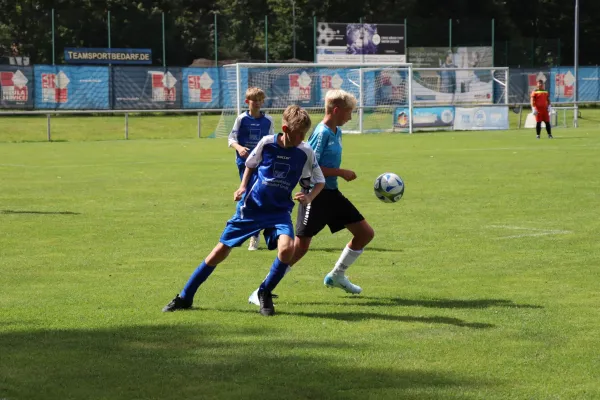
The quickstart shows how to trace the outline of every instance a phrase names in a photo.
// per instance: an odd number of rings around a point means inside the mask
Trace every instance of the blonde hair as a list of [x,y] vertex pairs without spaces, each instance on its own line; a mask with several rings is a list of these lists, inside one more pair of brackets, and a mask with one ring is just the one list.
[[300,133],[305,134],[310,128],[312,123],[309,115],[304,109],[297,105],[289,105],[285,110],[282,117],[283,125],[287,126],[292,134],[296,133]]
[[355,109],[357,104],[357,98],[352,94],[343,90],[329,90],[326,95],[325,100],[325,107],[327,112],[331,112],[335,107],[338,107],[348,109],[348,108]]
[[256,101],[260,101],[264,100],[266,96],[263,90],[257,87],[251,87],[247,89],[245,96],[246,100]]

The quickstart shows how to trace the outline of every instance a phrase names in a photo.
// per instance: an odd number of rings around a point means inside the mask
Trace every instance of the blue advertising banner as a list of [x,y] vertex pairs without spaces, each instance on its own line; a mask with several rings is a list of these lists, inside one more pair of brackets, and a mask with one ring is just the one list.
[[64,54],[65,62],[72,64],[152,64],[152,49],[106,48],[64,48]]
[[[574,101],[575,79],[573,67],[557,67],[551,69],[551,83],[550,92],[552,103],[566,102],[570,102]],[[578,101],[587,102],[596,102],[600,101],[600,72],[598,67],[580,67],[578,73]]]
[[35,107],[39,109],[79,109],[90,110],[109,109],[109,67],[49,66],[34,66],[35,86]]
[[[265,108],[284,108],[291,104],[297,104],[303,107],[311,107],[318,103],[320,95],[319,80],[320,82],[318,71],[312,68],[297,68],[299,69],[286,68],[284,73],[278,74],[273,74],[273,70],[264,68],[250,68],[245,71],[241,71],[242,89],[242,99],[243,101],[246,88],[255,86],[260,87],[266,94]],[[289,65],[293,68],[293,63]]]
[[189,108],[193,109],[204,108],[221,108],[220,72],[218,68],[182,68],[183,92],[183,99],[182,97],[183,108]]
[[169,109],[181,109],[182,74],[180,68],[158,69],[143,67],[113,67],[113,105],[114,109],[126,110]]
[[319,69],[318,83],[319,99],[316,105],[325,107],[325,98],[329,90],[336,89],[341,89],[353,94],[358,100],[359,94],[359,88],[357,84],[360,78],[358,70],[340,69],[324,69]]
[[508,106],[488,106],[490,107],[472,108],[466,108],[456,107],[455,109],[454,130],[506,130],[509,128],[508,113]]
[[[455,108],[453,106],[441,107],[422,107],[413,109],[413,130],[449,130],[453,127],[454,123]],[[409,107],[397,107],[394,112],[394,128],[407,129],[409,128]]]
[[34,105],[33,96],[34,91],[33,88],[34,79],[33,74],[33,67],[21,67],[5,65],[0,65],[0,108],[15,109],[33,109]]

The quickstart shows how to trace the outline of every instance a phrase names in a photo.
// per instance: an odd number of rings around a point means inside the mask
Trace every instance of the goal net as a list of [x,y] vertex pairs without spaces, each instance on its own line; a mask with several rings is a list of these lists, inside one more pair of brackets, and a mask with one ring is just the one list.
[[[224,107],[215,133],[216,137],[227,137],[237,116],[246,110],[245,93],[248,87],[259,87],[267,94],[263,110],[273,117],[277,130],[281,125],[281,115],[288,105],[297,104],[307,109],[315,125],[325,114],[324,99],[330,89],[342,89],[354,94],[359,102],[351,120],[344,127],[344,132],[355,133],[384,132],[411,132],[415,129],[429,130],[442,129],[500,129],[508,124],[507,106],[501,113],[496,106],[508,104],[508,68],[413,68],[411,64],[266,64],[235,64],[225,66],[221,81]],[[498,123],[497,118],[506,120],[505,124]]]
[[403,122],[405,130],[410,130],[411,101],[410,90],[412,68],[407,64],[237,64],[224,66],[222,85],[225,107],[222,113],[215,133],[217,137],[224,137],[229,134],[237,116],[246,110],[245,97],[246,88],[259,86],[267,95],[262,109],[273,118],[276,130],[280,129],[282,112],[291,104],[298,104],[309,112],[314,126],[322,119],[325,113],[324,102],[327,92],[332,89],[342,89],[355,95],[358,105],[351,120],[344,127],[344,132],[352,133],[381,132],[398,130],[393,116],[398,109],[405,110]]

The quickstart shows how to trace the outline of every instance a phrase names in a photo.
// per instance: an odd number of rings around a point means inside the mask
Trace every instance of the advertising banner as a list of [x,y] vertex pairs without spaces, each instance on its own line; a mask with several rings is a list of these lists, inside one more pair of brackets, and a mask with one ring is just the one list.
[[72,64],[152,64],[152,49],[106,48],[64,48],[64,54],[65,62]]
[[198,109],[201,108],[221,108],[220,72],[218,68],[182,68],[183,94],[182,102],[184,108]]
[[[575,85],[574,67],[558,67],[551,69],[551,75],[550,96],[552,102],[569,102],[574,101],[574,91]],[[580,76],[580,81],[583,76]]]
[[485,45],[480,47],[410,47],[408,50],[408,62],[413,64],[413,68],[476,68],[480,67],[487,68],[492,67],[493,53],[493,48]]
[[505,130],[509,128],[508,113],[508,106],[489,106],[491,107],[471,108],[467,108],[455,107],[454,130]]
[[[433,107],[413,108],[413,130],[451,130],[454,123],[454,107],[451,106],[447,107]],[[399,107],[395,109],[394,116],[394,127],[401,129],[409,129],[409,107]]]
[[[242,89],[241,100],[243,101],[246,88],[256,86],[262,88],[266,95],[264,108],[285,108],[291,103],[297,104],[303,107],[312,107],[319,101],[320,91],[320,76],[318,70],[311,68],[285,69],[285,72],[280,74],[273,74],[272,70],[264,68],[250,68],[241,72],[241,84]],[[293,67],[292,63],[289,67]]]
[[510,69],[509,86],[509,104],[529,104],[531,94],[537,87],[537,81],[541,79],[545,84],[546,89],[550,90],[551,85],[550,78],[550,69]]
[[[463,68],[492,68],[492,47],[454,47],[450,49],[442,47],[415,47],[409,49],[408,61],[414,65],[414,96],[416,102],[446,104],[464,104],[468,103],[487,104],[493,104],[494,98],[494,87],[492,70],[456,70]],[[438,70],[421,70],[417,68],[435,68]]]
[[380,24],[334,23],[320,22],[317,27],[317,62],[346,62],[350,63],[373,62],[395,62],[406,63],[405,48],[404,25]]
[[0,65],[0,108],[15,109],[33,109],[34,104],[33,97],[33,67],[16,67],[5,65]]
[[149,109],[181,109],[182,76],[180,68],[157,69],[144,67],[113,67],[113,85],[114,109],[119,109],[123,110],[134,109],[144,110]]
[[75,109],[92,110],[109,109],[109,67],[47,66],[34,66],[35,86],[35,108],[40,109]]

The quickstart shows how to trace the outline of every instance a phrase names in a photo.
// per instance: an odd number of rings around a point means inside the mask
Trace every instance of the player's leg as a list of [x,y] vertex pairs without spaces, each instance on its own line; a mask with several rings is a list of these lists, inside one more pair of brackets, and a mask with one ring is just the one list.
[[540,139],[541,127],[541,125],[542,121],[536,121],[536,138],[539,139]]
[[233,247],[238,247],[250,237],[260,232],[260,227],[252,220],[245,220],[241,219],[237,215],[226,223],[227,224],[221,236],[220,241],[215,247],[209,255],[192,274],[180,295],[177,295],[168,305],[163,308],[163,312],[174,311],[181,309],[191,308],[194,296],[199,287],[214,271],[217,265],[227,258]]
[[191,308],[195,294],[200,286],[214,271],[217,265],[227,258],[231,251],[231,247],[227,246],[222,243],[218,243],[212,251],[191,275],[183,289],[168,305],[163,308],[163,312],[169,312],[178,310]]
[[335,287],[340,288],[349,293],[358,294],[362,292],[362,288],[358,285],[352,284],[345,274],[347,270],[363,252],[365,247],[374,237],[374,231],[372,228],[356,208],[346,197],[339,193],[335,208],[337,212],[335,218],[329,225],[332,233],[334,233],[343,229],[347,229],[353,234],[353,238],[349,242],[342,251],[339,258],[332,270],[326,276],[324,280],[324,284],[329,287]]
[[[313,236],[314,236],[326,226],[327,200],[328,195],[327,190],[323,190],[313,201],[312,203],[306,206],[299,204],[296,222],[296,236],[294,244],[294,253],[289,263],[286,273],[290,271],[292,266],[298,262],[308,251]],[[248,303],[260,306],[258,295],[258,288],[248,297]]]
[[548,136],[549,139],[553,139],[552,133],[551,130],[551,125],[549,116],[548,116],[546,121],[545,122],[546,129]]
[[294,249],[293,228],[290,219],[289,223],[278,225],[273,229],[266,230],[273,238],[277,237],[277,247],[278,253],[270,269],[269,273],[258,289],[258,296],[260,308],[260,313],[265,316],[269,316],[274,315],[275,311],[272,299],[272,293],[275,288],[284,277],[289,267],[289,263],[294,255]]

